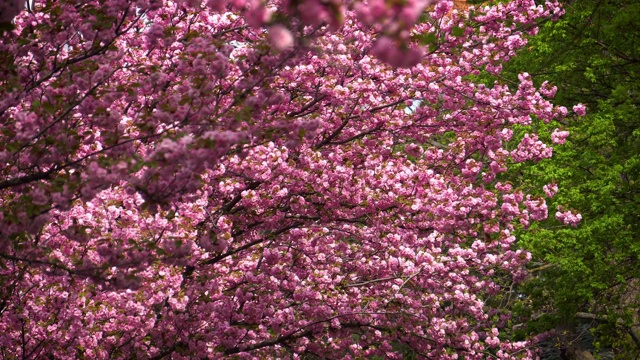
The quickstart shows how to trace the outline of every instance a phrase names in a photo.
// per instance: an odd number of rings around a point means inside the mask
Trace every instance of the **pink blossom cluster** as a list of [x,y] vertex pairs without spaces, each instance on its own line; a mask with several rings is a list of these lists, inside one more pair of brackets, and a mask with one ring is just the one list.
[[412,66],[418,63],[422,60],[424,53],[422,49],[417,47],[412,47],[404,49],[400,48],[390,37],[383,36],[374,43],[371,49],[371,54],[383,61],[395,66],[403,68]]
[[0,2],[0,23],[4,23],[9,22],[25,8],[25,2],[20,0],[4,0]]
[[555,95],[557,91],[557,87],[552,85],[547,81],[544,81],[541,86],[540,89],[540,93],[544,96],[548,98],[553,98]]
[[562,206],[558,206],[558,210],[555,215],[557,220],[567,225],[569,225],[573,227],[576,227],[582,219],[582,218],[581,214],[574,214],[571,210],[563,211]]
[[558,129],[555,129],[551,135],[552,141],[555,144],[564,144],[566,141],[566,139],[569,135],[569,131],[562,131]]
[[543,186],[543,190],[547,197],[552,198],[558,191],[559,190],[557,184],[553,183],[551,183]]
[[550,158],[552,155],[552,148],[538,139],[538,135],[525,134],[525,136],[516,149],[511,152],[511,156],[516,163],[532,160],[536,162],[546,158]]
[[[475,83],[480,70],[499,72],[501,64],[527,43],[523,30],[561,11],[555,2],[542,7],[525,0],[480,7],[472,13],[452,9],[452,1],[361,2],[319,1],[258,1],[62,0],[36,2],[14,19],[15,29],[3,36],[0,52],[10,54],[0,65],[0,146],[0,286],[0,346],[8,358],[237,358],[250,359],[316,356],[334,359],[375,357],[400,358],[398,343],[421,356],[440,359],[534,357],[527,342],[511,342],[503,337],[510,307],[493,301],[511,282],[522,280],[531,255],[516,248],[516,231],[548,216],[546,201],[497,179],[515,162],[551,157],[552,148],[533,133],[516,142],[512,126],[530,124],[533,117],[549,122],[566,116],[566,108],[554,107],[523,73],[518,87]],[[428,52],[411,42],[415,34],[438,34]],[[580,216],[558,210],[562,219],[571,222]]]
[[529,213],[531,220],[538,221],[546,219],[548,214],[548,210],[545,200],[540,198],[536,199],[532,198],[528,194],[525,204]]
[[582,104],[578,104],[573,106],[573,111],[579,116],[585,116],[586,114],[586,107]]

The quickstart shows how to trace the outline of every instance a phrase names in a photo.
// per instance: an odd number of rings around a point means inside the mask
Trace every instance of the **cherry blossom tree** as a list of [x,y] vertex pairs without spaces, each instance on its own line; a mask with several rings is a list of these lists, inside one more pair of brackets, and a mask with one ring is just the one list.
[[362,2],[318,1],[256,1],[65,0],[30,2],[0,42],[0,204],[0,352],[4,358],[236,358],[312,357],[328,358],[399,357],[408,351],[427,358],[533,358],[528,341],[509,341],[504,335],[510,308],[497,301],[505,285],[524,279],[529,253],[515,249],[513,231],[548,216],[543,194],[527,194],[499,178],[511,164],[549,158],[553,150],[533,133],[513,139],[513,126],[563,118],[568,110],[553,106],[534,86],[528,74],[521,74],[516,91],[501,83],[485,84],[478,81],[481,72],[500,74],[501,66],[536,32],[536,21],[562,13],[554,2],[541,6],[526,0],[456,11],[451,1]]

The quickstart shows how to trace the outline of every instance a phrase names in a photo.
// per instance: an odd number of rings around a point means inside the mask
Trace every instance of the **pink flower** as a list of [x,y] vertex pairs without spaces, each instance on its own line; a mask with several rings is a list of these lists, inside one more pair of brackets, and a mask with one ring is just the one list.
[[578,104],[573,106],[573,111],[579,116],[584,116],[586,113],[586,107],[582,104]]
[[222,12],[224,11],[227,4],[227,1],[223,0],[210,0],[207,2],[207,6],[209,6],[213,11],[218,12]]
[[385,36],[378,39],[373,45],[371,49],[371,53],[381,59],[389,57],[391,53],[395,50],[397,50],[396,46],[391,38]]
[[263,4],[258,1],[249,1],[249,9],[245,13],[245,18],[250,27],[258,28],[264,25],[271,17],[271,13]]
[[330,20],[331,18],[324,5],[320,1],[316,0],[307,0],[300,3],[297,8],[300,18],[304,24],[309,25],[316,25],[320,24],[324,21]]
[[546,219],[548,215],[548,211],[546,203],[543,199],[538,199],[527,196],[527,201],[526,199],[525,204],[532,220],[538,221]]
[[551,135],[552,140],[554,144],[564,144],[566,140],[566,139],[569,135],[569,131],[560,131],[557,127]]
[[158,24],[152,24],[147,31],[146,36],[147,34],[147,40],[149,44],[150,48],[158,44],[158,40],[162,38],[164,35],[164,29],[162,25]]
[[417,21],[420,16],[424,11],[424,9],[433,2],[430,0],[416,0],[412,1],[408,1],[406,5],[402,9],[399,14],[399,19],[405,24],[413,24]]
[[423,150],[419,145],[413,144],[409,144],[405,146],[405,150],[407,154],[414,157],[418,157],[423,154]]
[[421,61],[424,54],[422,49],[414,47],[405,49],[401,49],[392,39],[386,36],[383,36],[374,43],[371,49],[371,54],[377,57],[381,60],[393,66],[401,68],[406,68],[413,67]]
[[556,109],[557,113],[562,117],[565,117],[567,115],[568,111],[565,106],[558,106]]
[[5,22],[9,22],[23,10],[25,6],[25,1],[21,0],[11,0],[5,1],[0,2],[0,23]]
[[556,213],[556,219],[561,222],[567,225],[569,225],[573,227],[577,227],[582,218],[581,214],[574,214],[571,210],[562,212],[562,207],[558,205],[558,210]]
[[544,81],[541,86],[540,89],[540,93],[546,97],[548,98],[552,98],[556,95],[557,87],[552,85],[547,81]]
[[554,196],[558,191],[558,187],[557,184],[548,184],[543,186],[543,191],[545,192],[546,196],[550,198]]
[[281,51],[286,50],[292,47],[294,43],[294,38],[291,32],[285,27],[281,25],[277,24],[272,26],[269,30],[269,35],[271,43],[277,50]]

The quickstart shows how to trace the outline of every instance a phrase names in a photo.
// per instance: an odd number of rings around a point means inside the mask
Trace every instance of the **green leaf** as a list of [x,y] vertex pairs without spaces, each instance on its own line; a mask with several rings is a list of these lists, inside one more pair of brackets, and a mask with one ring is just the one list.
[[451,30],[451,34],[456,37],[460,37],[464,35],[465,33],[465,28],[459,27],[453,27]]
[[432,32],[429,32],[431,33],[413,35],[415,36],[414,37],[418,42],[419,44],[424,45],[430,45],[435,43],[437,39],[436,33]]

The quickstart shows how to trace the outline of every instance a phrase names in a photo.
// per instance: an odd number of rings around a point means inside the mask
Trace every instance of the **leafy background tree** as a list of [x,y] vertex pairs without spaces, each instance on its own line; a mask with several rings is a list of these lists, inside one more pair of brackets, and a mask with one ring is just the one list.
[[[567,353],[578,347],[576,325],[585,322],[591,330],[595,345],[601,355],[612,354],[621,359],[637,358],[640,346],[639,330],[640,254],[640,45],[640,1],[591,0],[587,1],[564,1],[566,13],[558,22],[547,22],[519,55],[506,66],[503,76],[512,82],[519,72],[528,71],[538,86],[546,79],[558,89],[553,102],[568,107],[579,102],[587,106],[587,115],[583,117],[573,116],[560,123],[534,122],[533,126],[521,129],[522,133],[535,129],[542,133],[551,133],[557,128],[571,132],[566,144],[554,147],[554,156],[535,165],[525,164],[511,168],[504,177],[517,180],[525,188],[541,190],[544,184],[556,183],[560,190],[549,202],[549,220],[533,225],[519,236],[522,245],[533,253],[531,279],[523,290],[527,295],[522,304],[536,320],[529,322],[524,332],[557,329],[556,338]],[[575,229],[553,218],[558,208],[582,213],[582,221]]]

